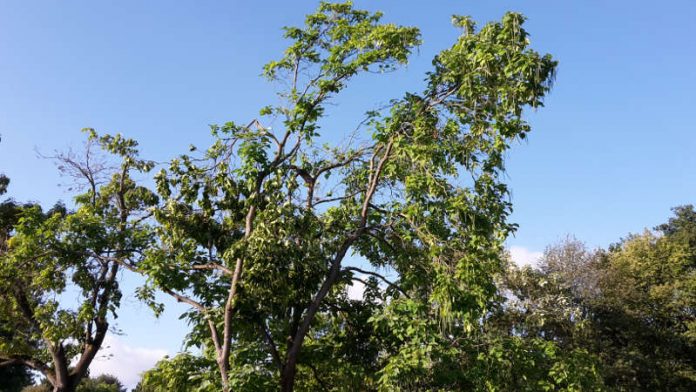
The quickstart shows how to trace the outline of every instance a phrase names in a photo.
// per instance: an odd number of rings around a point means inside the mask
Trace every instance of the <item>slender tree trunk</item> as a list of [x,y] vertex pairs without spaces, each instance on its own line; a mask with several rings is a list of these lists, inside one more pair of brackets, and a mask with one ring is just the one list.
[[334,258],[328,275],[317,294],[308,308],[305,316],[293,339],[292,344],[287,354],[287,358],[281,374],[281,391],[286,392],[293,392],[295,379],[297,371],[297,362],[304,340],[317,313],[323,300],[339,277],[341,262],[350,247],[360,234],[356,233],[348,238]]
[[223,392],[230,392],[229,379],[229,361],[222,357],[218,357],[217,361],[220,373],[222,385]]
[[307,310],[307,312],[301,324],[292,341],[292,344],[287,354],[287,358],[281,374],[281,391],[286,392],[292,392],[294,388],[294,384],[297,371],[297,365],[298,357],[313,320],[320,307],[322,302],[338,279],[341,267],[341,263],[347,252],[353,244],[364,232],[366,227],[369,208],[369,204],[377,188],[383,168],[390,156],[395,140],[391,138],[374,172],[374,175],[371,175],[360,216],[360,226],[358,230],[346,239],[332,261],[329,273]]
[[280,387],[282,392],[292,392],[294,388],[294,384],[296,373],[296,359],[294,358],[288,361],[284,367],[282,372],[281,379],[281,383]]
[[76,385],[72,385],[72,383],[67,384],[69,385],[58,385],[53,387],[53,392],[75,392],[76,390]]
[[71,392],[75,389],[72,385],[68,366],[69,366],[62,343],[55,344],[49,343],[49,348],[52,358],[55,370],[54,387],[54,391],[67,392]]
[[77,378],[67,375],[64,377],[57,376],[53,385],[53,392],[75,392],[77,386],[80,381],[75,379]]
[[[230,391],[229,382],[229,359],[231,346],[232,324],[232,320],[234,313],[234,301],[236,298],[237,286],[242,273],[243,265],[243,261],[240,257],[236,262],[228,297],[225,306],[223,340],[218,358],[218,365],[220,370],[222,381],[223,391],[226,392]],[[249,237],[251,229],[251,222],[255,213],[255,208],[252,207],[247,217],[247,234],[245,234],[245,238]]]
[[[242,274],[244,262],[242,258],[238,258],[236,262],[228,295],[225,305],[223,339],[217,361],[219,367],[223,389],[224,392],[230,392],[229,379],[229,361],[232,339],[232,325],[237,288]],[[253,224],[256,214],[256,206],[252,205],[247,214],[245,220],[245,230],[244,239],[249,239],[254,228]],[[262,177],[257,180],[256,194],[259,193],[262,182]]]

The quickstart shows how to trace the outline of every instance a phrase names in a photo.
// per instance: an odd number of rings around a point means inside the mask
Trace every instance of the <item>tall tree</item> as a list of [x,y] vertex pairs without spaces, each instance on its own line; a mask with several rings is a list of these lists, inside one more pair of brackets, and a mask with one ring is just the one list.
[[[119,262],[138,257],[149,240],[148,231],[142,222],[145,209],[156,202],[156,196],[134,182],[132,172],[149,170],[153,164],[138,159],[135,141],[119,137],[100,137],[90,130],[84,161],[71,154],[62,154],[57,157],[61,169],[86,187],[86,192],[76,197],[76,210],[70,213],[63,207],[44,212],[37,204],[20,209],[18,222],[1,245],[6,249],[0,257],[0,316],[3,328],[14,332],[0,335],[0,365],[23,365],[43,374],[56,392],[75,391],[101,346],[109,328],[109,317],[115,317],[121,296],[118,284]],[[93,149],[97,145],[121,161],[114,167],[96,160]],[[79,293],[79,299],[75,302],[68,293]]]
[[599,267],[603,254],[601,250],[590,251],[585,244],[573,237],[569,237],[560,242],[547,247],[536,268],[526,266],[521,268],[511,263],[503,277],[500,289],[507,293],[506,306],[499,315],[499,320],[509,333],[525,337],[543,338],[554,341],[562,348],[568,350],[584,346],[583,342],[578,341],[588,320],[589,301],[597,297],[600,274]]
[[[306,17],[305,26],[285,29],[291,42],[283,57],[265,66],[265,76],[285,87],[280,95],[281,103],[262,109],[261,118],[244,127],[233,123],[212,127],[216,141],[201,158],[182,155],[156,177],[163,204],[156,214],[160,245],[141,264],[128,266],[148,275],[151,285],[140,292],[150,300],[155,287],[192,306],[187,316],[194,324],[192,343],[205,345],[218,367],[223,391],[276,381],[284,392],[293,390],[297,382],[325,384],[320,375],[321,362],[331,360],[364,364],[372,359],[374,382],[383,388],[425,388],[441,375],[450,374],[455,357],[445,348],[465,344],[496,293],[491,275],[500,268],[501,243],[514,227],[505,221],[511,208],[500,174],[504,171],[504,155],[513,141],[525,137],[531,128],[522,118],[524,108],[541,106],[554,74],[556,62],[531,50],[521,15],[511,14],[478,30],[470,19],[456,16],[453,23],[463,31],[454,44],[435,57],[422,94],[409,93],[356,121],[356,130],[334,129],[330,140],[345,139],[343,144],[318,146],[320,125],[326,107],[356,74],[367,71],[389,71],[406,62],[411,51],[420,42],[417,28],[380,23],[381,15],[354,9],[350,3],[322,3],[317,12]],[[326,350],[327,341],[354,332],[357,338],[374,329],[389,331],[388,349],[366,350],[374,356],[359,357],[340,350]],[[355,279],[365,280],[376,292],[373,303],[382,304],[352,332],[350,323],[365,307],[346,306],[345,285]],[[359,255],[369,267],[346,265],[347,256]],[[456,388],[456,377],[450,377],[441,388]],[[278,125],[273,131],[261,123],[267,119]],[[378,273],[375,269],[387,269],[394,278]]]
[[607,384],[622,390],[694,390],[696,386],[696,251],[694,215],[693,206],[675,208],[675,216],[667,223],[658,227],[659,233],[647,231],[639,235],[632,235],[610,249],[601,268],[600,283],[601,296],[591,302],[595,350],[600,354],[605,364]]
[[510,269],[506,275],[504,287],[510,299],[497,316],[496,323],[514,335],[554,342],[564,350],[582,350],[588,352],[598,363],[605,385],[612,390],[629,391],[649,391],[662,390],[687,391],[696,388],[696,247],[696,213],[691,205],[674,208],[675,216],[655,230],[629,236],[605,251],[590,252],[579,241],[571,240],[547,248],[539,269]]
[[[26,367],[22,365],[11,365],[9,366],[0,367],[0,380],[3,380],[0,384],[0,391],[5,392],[19,392],[23,387],[31,384],[31,376]],[[13,200],[7,200],[0,203],[0,258],[6,251],[6,242],[12,230],[13,226],[17,223],[20,207]],[[8,177],[0,172],[0,195],[5,194],[10,181]],[[5,328],[0,323],[0,335],[8,336],[14,332]]]
[[115,376],[104,374],[93,378],[90,377],[83,380],[78,387],[76,392],[127,392],[126,389],[120,381]]
[[[30,207],[30,205],[23,206],[11,200],[7,200],[0,203],[0,259],[7,251],[7,242],[19,218],[22,209]],[[0,366],[0,391],[5,392],[19,392],[24,387],[32,384],[32,378],[26,366],[19,364],[14,365]],[[5,339],[9,339],[17,333],[10,327],[13,323],[5,321],[0,315],[0,340]]]
[[[76,390],[76,392],[126,392],[126,388],[122,384],[117,378],[111,375],[104,374],[94,378],[88,377],[83,378]],[[49,382],[45,380],[42,383],[28,387],[22,390],[22,392],[50,392],[53,388]]]

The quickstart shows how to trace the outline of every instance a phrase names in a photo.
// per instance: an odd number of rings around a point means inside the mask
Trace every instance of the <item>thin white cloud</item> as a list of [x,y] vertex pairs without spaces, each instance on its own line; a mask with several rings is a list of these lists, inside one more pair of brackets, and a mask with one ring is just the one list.
[[365,289],[365,285],[361,282],[357,281],[352,281],[350,285],[348,285],[347,290],[347,294],[349,299],[354,300],[362,300]]
[[526,248],[518,246],[514,246],[509,249],[511,259],[520,267],[525,266],[530,266],[535,267],[543,255],[543,253],[536,251],[532,251]]
[[156,348],[134,347],[127,344],[117,336],[107,335],[101,350],[90,366],[90,375],[94,377],[103,374],[110,374],[118,378],[129,390],[135,387],[139,381],[142,373],[151,368],[161,359],[168,354],[167,350]]

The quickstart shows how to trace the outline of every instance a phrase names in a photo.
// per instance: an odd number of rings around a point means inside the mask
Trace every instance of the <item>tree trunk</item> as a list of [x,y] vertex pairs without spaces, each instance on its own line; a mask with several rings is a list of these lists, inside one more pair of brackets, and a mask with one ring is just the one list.
[[348,250],[359,236],[360,232],[358,232],[346,239],[332,261],[329,273],[316,295],[309,306],[307,312],[294,336],[286,357],[286,361],[281,374],[281,391],[285,392],[289,392],[293,391],[297,368],[297,362],[304,340],[308,333],[312,322],[316,314],[319,310],[321,303],[337,280],[339,276],[341,263]]
[[218,357],[217,361],[220,373],[222,385],[222,392],[230,392],[229,379],[229,364],[228,366],[229,360]]
[[297,366],[296,361],[296,357],[290,357],[283,368],[281,375],[281,383],[280,387],[282,392],[292,392],[294,388],[294,384],[295,380]]
[[76,390],[77,384],[72,382],[68,382],[64,384],[57,384],[53,386],[53,392],[75,392]]

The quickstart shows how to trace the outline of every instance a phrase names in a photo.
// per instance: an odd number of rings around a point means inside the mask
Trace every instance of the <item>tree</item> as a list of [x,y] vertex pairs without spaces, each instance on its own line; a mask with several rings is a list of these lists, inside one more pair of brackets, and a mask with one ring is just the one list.
[[[345,144],[319,146],[321,121],[327,105],[357,74],[368,71],[387,72],[404,63],[420,41],[418,29],[380,23],[381,14],[353,9],[351,3],[321,4],[317,12],[308,16],[303,27],[286,28],[285,35],[292,42],[281,58],[266,65],[264,75],[285,87],[280,94],[281,103],[261,109],[261,118],[245,126],[232,123],[212,127],[215,141],[202,157],[182,155],[156,177],[162,204],[157,210],[159,244],[142,263],[127,266],[148,276],[150,284],[139,292],[144,300],[152,300],[156,288],[193,307],[185,316],[194,324],[189,343],[203,347],[204,356],[216,362],[221,389],[255,390],[272,383],[289,392],[297,385],[323,385],[334,373],[322,375],[322,363],[342,363],[367,388],[457,388],[467,370],[456,364],[473,345],[472,333],[488,310],[496,291],[492,275],[501,268],[502,242],[515,227],[505,221],[511,210],[502,176],[505,154],[512,142],[525,137],[531,128],[522,118],[525,107],[540,107],[552,83],[556,62],[531,50],[522,15],[512,13],[478,30],[468,17],[453,17],[453,22],[463,32],[453,45],[436,56],[422,93],[408,93],[356,121],[356,131],[333,130],[331,141],[347,135]],[[372,303],[367,309],[346,299],[345,286],[354,280],[363,280],[371,287]],[[347,255],[361,256],[369,268],[346,265]],[[275,121],[277,130],[262,125],[264,121]],[[347,350],[366,349],[363,357]],[[340,377],[334,389],[345,390]],[[344,346],[331,347],[340,338]]]
[[90,377],[82,380],[82,381],[77,388],[77,392],[126,392],[126,389],[118,379],[111,375],[106,374],[93,378]]
[[153,369],[149,370],[143,374],[142,379],[137,386],[135,390],[139,392],[154,392],[167,391],[174,392],[203,391],[218,391],[216,380],[219,378],[215,375],[215,365],[213,361],[186,353],[182,353],[170,358],[165,358],[158,362]]
[[652,231],[629,236],[608,249],[591,252],[574,238],[547,248],[539,268],[511,268],[504,277],[503,289],[508,292],[509,300],[495,317],[496,328],[514,336],[551,342],[565,351],[583,351],[590,355],[585,358],[595,361],[605,384],[609,389],[622,391],[693,390],[696,386],[696,289],[696,215],[691,205],[674,208],[675,216]]
[[[44,212],[39,205],[22,206],[18,211],[18,219],[10,232],[5,231],[2,245],[4,250],[0,257],[0,316],[3,331],[12,332],[0,334],[0,365],[23,365],[43,374],[55,391],[75,391],[101,346],[109,328],[109,317],[115,317],[121,296],[118,284],[119,263],[138,256],[149,241],[148,229],[142,223],[146,208],[156,202],[156,197],[146,189],[136,184],[131,177],[132,171],[146,171],[153,165],[137,158],[136,142],[117,136],[100,137],[90,130],[84,161],[77,159],[74,154],[62,154],[57,157],[61,170],[86,186],[86,192],[75,197],[77,209],[69,212],[63,206]],[[95,159],[93,148],[97,145],[121,161],[114,168]],[[68,290],[79,293],[80,299],[74,304],[64,295]]]
[[659,233],[647,231],[639,235],[632,235],[611,248],[601,266],[600,285],[601,295],[592,302],[592,315],[593,331],[596,335],[594,348],[601,356],[605,366],[607,384],[622,390],[693,390],[696,386],[696,256],[695,227],[693,206],[675,207],[675,216],[668,223],[658,226]]
[[588,348],[586,336],[589,328],[587,312],[586,299],[596,293],[596,267],[602,252],[588,250],[585,244],[572,237],[568,237],[564,240],[547,247],[537,266],[518,267],[512,261],[500,275],[498,285],[502,298],[485,325],[486,338],[493,341],[492,350],[500,358],[491,364],[502,374],[498,378],[504,380],[500,390],[551,390],[600,391],[605,389],[600,359]]
[[[31,376],[26,367],[19,365],[0,367],[0,380],[2,380],[0,387],[0,392],[15,392],[20,391],[23,387],[31,384]],[[19,208],[16,203],[11,200],[7,200],[0,203],[0,258],[6,251],[5,244],[10,235],[13,226],[16,224]],[[10,181],[8,177],[0,173],[0,195],[5,194]],[[7,330],[0,325],[0,335],[7,336],[12,332]]]
[[[114,376],[104,374],[106,375],[101,375],[95,378],[90,377],[86,377],[82,379],[76,389],[76,392],[126,392],[126,389],[118,379]],[[22,392],[50,392],[53,388],[49,381],[45,379],[42,383],[28,387],[23,389]]]
[[[8,366],[0,367],[0,391],[5,392],[18,392],[24,387],[32,384],[32,378],[26,367],[22,365],[12,365]],[[0,258],[7,251],[6,244],[19,217],[20,211],[24,208],[28,207],[28,205],[24,207],[11,200],[6,200],[0,204]],[[10,324],[5,322],[0,317],[0,339],[9,339],[17,332],[5,326]]]
[[693,205],[684,205],[673,208],[674,216],[670,218],[667,223],[659,225],[655,228],[671,241],[679,244],[690,253],[686,256],[694,260],[696,259],[696,211]]
[[573,237],[568,237],[562,241],[547,247],[536,268],[527,267],[520,268],[511,264],[502,276],[501,289],[507,292],[506,306],[498,316],[498,321],[510,333],[525,337],[546,339],[554,342],[563,349],[570,350],[578,348],[586,348],[581,336],[587,331],[590,301],[598,296],[599,264],[603,254],[600,250],[590,251],[585,244]]

